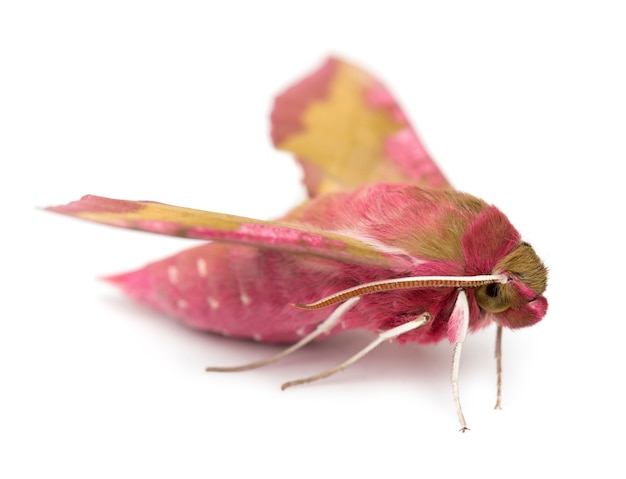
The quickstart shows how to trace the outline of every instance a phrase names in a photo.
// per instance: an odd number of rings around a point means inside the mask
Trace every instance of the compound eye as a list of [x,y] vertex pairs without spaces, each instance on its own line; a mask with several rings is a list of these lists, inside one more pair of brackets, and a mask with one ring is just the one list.
[[493,313],[499,313],[509,308],[511,304],[511,299],[506,285],[495,283],[479,286],[475,292],[476,301],[480,307],[486,311]]

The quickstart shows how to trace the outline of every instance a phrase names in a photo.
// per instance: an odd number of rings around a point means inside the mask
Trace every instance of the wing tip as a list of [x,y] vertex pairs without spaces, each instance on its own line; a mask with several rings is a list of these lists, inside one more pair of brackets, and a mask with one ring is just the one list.
[[44,210],[72,216],[78,216],[85,213],[129,213],[137,211],[144,206],[139,203],[126,200],[119,200],[93,195],[85,195],[78,200],[62,205],[50,206],[43,208]]
[[285,139],[302,130],[304,127],[301,120],[303,111],[308,107],[311,101],[322,99],[326,97],[337,67],[343,61],[331,55],[316,69],[275,97],[271,117],[271,138],[277,149]]

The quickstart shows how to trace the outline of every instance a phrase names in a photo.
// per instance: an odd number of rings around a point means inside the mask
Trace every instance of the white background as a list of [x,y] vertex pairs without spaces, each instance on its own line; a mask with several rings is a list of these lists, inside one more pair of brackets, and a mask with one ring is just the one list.
[[[619,1],[433,2],[250,1],[246,2],[128,1],[5,1],[0,8],[0,187],[2,215],[0,353],[0,476],[5,477],[434,477],[460,474],[484,477],[570,476],[623,477],[625,307],[623,225],[626,109],[625,16]],[[343,360],[371,338],[359,333],[330,338],[268,369],[232,375],[205,374],[203,366],[241,363],[275,353],[276,347],[229,340],[191,331],[135,304],[95,277],[136,267],[184,248],[193,242],[101,227],[42,212],[35,207],[68,202],[88,193],[131,199],[145,199],[263,218],[276,217],[303,198],[298,171],[287,155],[273,151],[268,140],[268,115],[273,95],[312,69],[330,52],[343,56],[374,72],[395,92],[429,149],[454,184],[499,206],[550,266],[549,313],[540,325],[504,336],[504,410],[495,412],[494,330],[470,337],[461,368],[461,393],[471,432],[459,435],[449,385],[450,348],[386,345],[350,369],[327,381],[281,393],[280,382],[318,372]]]

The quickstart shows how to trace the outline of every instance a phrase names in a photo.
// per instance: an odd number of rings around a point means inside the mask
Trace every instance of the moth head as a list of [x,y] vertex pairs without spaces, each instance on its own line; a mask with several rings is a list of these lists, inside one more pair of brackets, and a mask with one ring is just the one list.
[[510,328],[519,328],[533,325],[543,318],[547,310],[547,301],[543,296],[547,283],[547,269],[530,245],[521,241],[511,252],[499,261],[494,269],[494,273],[506,275],[509,279],[507,283],[493,283],[483,285],[475,289],[475,297],[480,308],[489,313],[493,314],[494,320],[503,326]]

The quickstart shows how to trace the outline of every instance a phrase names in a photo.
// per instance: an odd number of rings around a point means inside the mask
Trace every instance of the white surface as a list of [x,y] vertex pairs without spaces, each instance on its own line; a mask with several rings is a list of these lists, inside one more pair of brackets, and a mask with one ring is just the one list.
[[[624,13],[619,2],[513,2],[325,2],[125,2],[3,2],[0,8],[0,140],[2,212],[2,318],[0,322],[0,477],[340,477],[434,477],[468,473],[482,477],[577,476],[616,477],[623,473],[624,377],[623,239],[626,90]],[[203,366],[235,364],[274,354],[276,348],[195,333],[138,306],[94,277],[129,269],[186,247],[189,242],[96,226],[38,211],[34,207],[68,202],[86,193],[133,199],[145,199],[263,218],[277,216],[300,199],[299,173],[288,158],[269,147],[267,117],[273,95],[316,66],[331,51],[351,59],[379,75],[396,93],[430,150],[455,185],[499,205],[550,266],[549,314],[538,326],[504,336],[504,410],[495,412],[495,365],[493,358],[494,329],[468,338],[461,367],[461,395],[471,433],[459,434],[449,383],[451,346],[422,347],[385,345],[358,364],[325,382],[280,392],[281,382],[318,372],[345,359],[372,338],[358,334],[331,338],[265,370],[227,375],[203,373]]]

